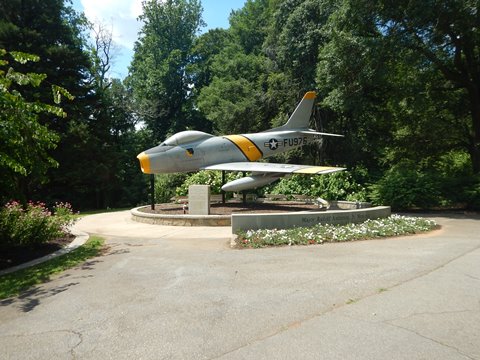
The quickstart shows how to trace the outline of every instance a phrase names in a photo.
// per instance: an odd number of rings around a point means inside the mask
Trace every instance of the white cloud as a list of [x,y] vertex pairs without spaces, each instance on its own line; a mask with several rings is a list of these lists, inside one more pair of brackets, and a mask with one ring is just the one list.
[[111,30],[113,39],[116,44],[131,50],[135,41],[137,40],[138,32],[141,27],[141,22],[136,20],[142,11],[142,0],[80,0],[84,9],[84,13],[91,22],[97,23],[101,23]]

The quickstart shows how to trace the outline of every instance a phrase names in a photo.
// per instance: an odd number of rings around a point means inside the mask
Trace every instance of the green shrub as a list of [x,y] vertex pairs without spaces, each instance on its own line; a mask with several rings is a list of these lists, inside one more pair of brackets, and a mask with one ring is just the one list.
[[469,179],[470,180],[468,184],[464,186],[463,190],[464,198],[467,204],[467,207],[472,210],[480,210],[480,176],[476,176]]
[[366,189],[356,181],[352,172],[345,171],[333,173],[334,174],[308,176],[296,174],[288,178],[283,178],[277,183],[266,190],[273,194],[294,195],[306,195],[320,197],[329,200],[339,200],[362,201],[366,200]]
[[401,210],[415,208],[432,208],[441,204],[441,182],[439,176],[432,172],[418,170],[406,163],[402,163],[395,166],[388,170],[376,184],[370,186],[370,197],[373,203],[379,205],[389,205],[394,209]]
[[48,242],[57,238],[64,236],[68,231],[68,227],[74,223],[74,216],[70,204],[66,203],[56,203],[53,214],[46,208],[45,204],[29,202],[25,209],[17,202],[13,201],[5,205],[0,211],[0,247],[26,246]]
[[[212,194],[221,194],[222,178],[222,173],[219,171],[208,171],[205,170],[194,173],[187,178],[182,185],[177,187],[176,191],[176,195],[181,196],[187,196],[189,186],[198,184],[201,185],[210,185]],[[241,173],[229,172],[226,175],[226,182],[228,182],[242,177]]]
[[166,203],[170,202],[170,199],[176,195],[176,188],[184,182],[187,177],[187,175],[183,173],[178,173],[174,174],[159,174],[155,176],[155,203]]

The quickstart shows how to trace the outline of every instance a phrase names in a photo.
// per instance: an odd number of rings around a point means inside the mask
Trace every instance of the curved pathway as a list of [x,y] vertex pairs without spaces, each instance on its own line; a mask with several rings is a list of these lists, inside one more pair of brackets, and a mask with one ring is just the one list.
[[319,359],[480,359],[480,222],[477,216],[449,215],[437,219],[443,228],[427,235],[350,243],[254,250],[233,250],[229,248],[230,228],[168,227],[131,222],[128,211],[88,216],[76,225],[76,229],[105,236],[109,247],[106,254],[58,276],[48,283],[0,303],[0,347],[3,359]]

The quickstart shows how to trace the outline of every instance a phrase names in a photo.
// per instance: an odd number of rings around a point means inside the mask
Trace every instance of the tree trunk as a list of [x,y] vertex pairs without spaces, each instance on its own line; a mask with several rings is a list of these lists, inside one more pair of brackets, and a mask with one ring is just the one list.
[[480,93],[478,88],[475,84],[471,84],[467,89],[470,99],[470,106],[472,122],[472,134],[471,134],[469,151],[472,163],[472,166],[474,174],[480,174]]

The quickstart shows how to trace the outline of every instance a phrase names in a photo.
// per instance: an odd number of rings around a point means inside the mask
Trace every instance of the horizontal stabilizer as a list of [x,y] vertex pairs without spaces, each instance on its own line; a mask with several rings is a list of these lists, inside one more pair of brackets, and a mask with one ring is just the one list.
[[320,132],[310,129],[306,130],[287,130],[281,131],[281,135],[296,134],[316,135],[327,136],[339,137],[343,137],[345,136],[340,134],[336,134],[330,133]]
[[306,130],[304,131],[298,131],[299,133],[306,134],[318,135],[325,136],[342,137],[344,137],[344,135],[338,134],[329,133],[319,132],[312,130]]

